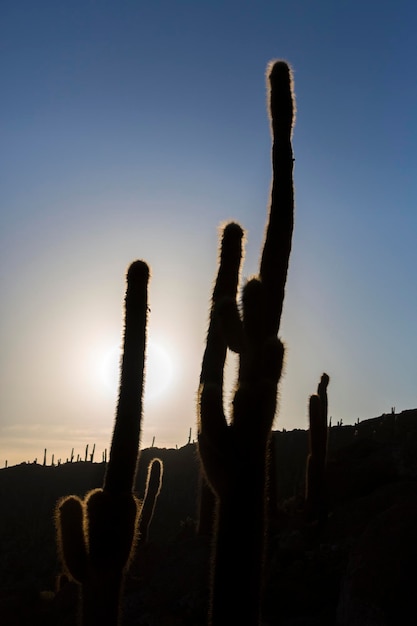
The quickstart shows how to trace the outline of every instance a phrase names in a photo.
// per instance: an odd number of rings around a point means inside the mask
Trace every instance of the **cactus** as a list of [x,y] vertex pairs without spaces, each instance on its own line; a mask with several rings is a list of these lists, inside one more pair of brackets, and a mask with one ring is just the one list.
[[70,463],[72,463],[74,458],[74,448],[72,448],[71,453],[70,459]]
[[[243,288],[241,312],[236,302],[242,251],[243,230],[235,223],[228,224],[223,230],[218,273],[213,292],[209,325],[198,394],[198,445],[203,472],[216,498],[210,609],[210,624],[214,626],[230,624],[243,624],[250,626],[259,625],[266,521],[266,502],[267,454],[276,406],[277,388],[281,373],[284,351],[283,345],[277,337],[281,318],[293,227],[293,160],[291,140],[295,112],[291,71],[286,62],[278,61],[268,66],[270,93],[269,99],[273,142],[272,154],[273,176],[269,217],[258,277],[250,279]],[[239,353],[239,374],[229,422],[225,416],[223,406],[223,373],[227,348]]]
[[146,486],[142,507],[139,525],[139,534],[138,541],[140,544],[149,542],[149,529],[153,517],[157,499],[160,493],[162,486],[163,468],[163,464],[162,460],[158,458],[154,458],[151,462],[148,467]]
[[95,443],[94,443],[92,451],[90,455],[90,462],[93,463],[94,456],[95,452]]
[[44,453],[43,466],[47,466],[46,465],[47,449],[44,449]]
[[216,498],[211,488],[208,484],[203,472],[200,472],[198,490],[198,518],[196,526],[196,532],[198,536],[211,537],[213,529],[214,517],[216,505]]
[[311,396],[309,402],[309,454],[307,459],[306,482],[306,496],[305,494],[307,519],[312,522],[317,522],[320,530],[327,520],[327,506],[325,476],[327,456],[328,434],[328,425],[327,421],[328,411],[328,404],[327,389],[329,382],[329,376],[324,372],[317,389],[317,394]]
[[56,511],[57,542],[65,573],[72,579],[79,583],[81,588],[81,625],[114,626],[119,623],[119,608],[125,572],[128,568],[135,544],[137,528],[138,510],[137,502],[132,492],[137,466],[142,410],[143,378],[146,336],[148,267],[143,261],[136,261],[130,265],[127,276],[127,288],[125,300],[125,316],[124,345],[118,403],[109,460],[102,489],[96,489],[88,493],[84,501],[75,496],[68,496],[58,503]]

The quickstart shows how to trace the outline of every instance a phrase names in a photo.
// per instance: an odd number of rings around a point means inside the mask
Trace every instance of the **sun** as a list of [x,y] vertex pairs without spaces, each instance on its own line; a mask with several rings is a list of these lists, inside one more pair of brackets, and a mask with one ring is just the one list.
[[[147,341],[145,368],[144,395],[144,403],[156,402],[164,397],[171,387],[174,375],[173,361],[167,349],[159,342],[153,340]],[[101,362],[100,371],[100,380],[105,391],[117,397],[120,375],[120,362],[121,350],[119,346],[113,346],[105,354]]]

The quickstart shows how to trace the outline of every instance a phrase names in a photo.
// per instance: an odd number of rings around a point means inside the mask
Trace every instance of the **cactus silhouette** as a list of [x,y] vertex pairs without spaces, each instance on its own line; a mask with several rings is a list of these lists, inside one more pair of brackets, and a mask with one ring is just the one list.
[[[281,375],[284,348],[277,336],[281,318],[292,236],[294,204],[293,191],[293,158],[291,140],[295,111],[291,70],[286,62],[276,61],[268,65],[269,103],[273,141],[272,154],[273,177],[268,221],[258,276],[249,280],[243,288],[240,308],[236,300],[242,256],[243,229],[232,222],[223,229],[218,272],[212,296],[210,319],[205,352],[203,358],[198,396],[198,443],[203,472],[216,498],[210,609],[210,623],[214,626],[234,624],[257,625],[260,619],[264,544],[265,540],[267,456],[272,426],[276,408],[277,387]],[[223,406],[223,375],[227,348],[239,353],[238,381],[232,404],[230,420],[226,419]]]
[[81,585],[81,606],[80,623],[85,626],[114,626],[119,623],[119,609],[124,577],[134,549],[137,529],[138,505],[132,491],[137,466],[142,410],[143,379],[146,339],[148,267],[143,261],[135,261],[129,268],[127,275],[127,287],[125,301],[125,316],[124,343],[118,403],[109,460],[102,489],[96,489],[88,493],[84,501],[75,496],[68,496],[58,503],[56,511],[57,542],[65,573]]
[[149,465],[148,470],[145,493],[142,505],[141,514],[139,524],[138,543],[143,543],[148,542],[150,525],[153,517],[157,499],[160,493],[162,486],[163,468],[163,464],[162,460],[158,458],[154,458]]
[[330,380],[327,374],[323,373],[317,390],[317,394],[311,396],[309,402],[309,454],[307,458],[306,483],[306,511],[308,520],[317,522],[320,529],[326,521],[328,512],[327,508],[325,474],[327,457],[328,429],[327,417],[328,413],[328,405],[327,388]]

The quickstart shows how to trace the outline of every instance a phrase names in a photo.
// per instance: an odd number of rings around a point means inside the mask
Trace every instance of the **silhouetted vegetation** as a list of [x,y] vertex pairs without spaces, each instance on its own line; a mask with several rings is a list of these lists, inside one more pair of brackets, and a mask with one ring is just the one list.
[[329,381],[329,375],[323,374],[317,390],[317,394],[311,396],[309,402],[309,454],[307,460],[306,491],[306,507],[307,515],[310,521],[316,521],[320,527],[326,522],[327,516],[327,500],[325,474],[327,458],[328,434],[328,426],[327,419],[328,409],[327,388]]
[[159,495],[162,486],[163,466],[162,460],[158,458],[154,458],[149,465],[144,498],[139,522],[138,543],[141,543],[149,541],[149,536],[150,526],[154,513],[157,499]]
[[[215,496],[214,535],[211,588],[210,623],[214,626],[235,623],[253,625],[259,624],[263,570],[263,559],[266,528],[266,488],[269,442],[276,406],[277,388],[283,364],[284,348],[278,337],[291,244],[294,208],[292,175],[293,161],[291,142],[295,104],[293,100],[291,71],[285,62],[276,62],[269,67],[270,98],[269,102],[273,140],[272,158],[273,174],[270,211],[258,277],[249,280],[243,287],[241,313],[236,299],[242,251],[243,229],[232,222],[223,229],[219,268],[213,292],[209,327],[200,380],[199,397],[199,449],[204,475]],[[239,354],[239,371],[230,424],[226,418],[223,406],[223,372],[228,348]]]
[[[143,379],[146,341],[147,289],[149,270],[145,263],[136,260],[128,269],[125,305],[125,327],[119,398],[109,460],[102,488],[90,491],[83,501],[77,496],[68,496],[59,502],[56,515],[58,547],[66,575],[80,585],[81,597],[80,625],[87,626],[102,625],[114,626],[119,623],[120,603],[125,571],[134,552],[137,528],[137,520],[140,513],[137,500],[132,492],[135,478],[138,455],[142,410]],[[84,455],[87,462],[88,444]]]

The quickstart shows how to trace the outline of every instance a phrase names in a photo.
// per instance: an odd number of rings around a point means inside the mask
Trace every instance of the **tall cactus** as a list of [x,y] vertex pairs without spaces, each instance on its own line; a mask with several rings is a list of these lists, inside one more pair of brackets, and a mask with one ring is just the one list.
[[[216,497],[216,503],[210,612],[210,624],[214,626],[236,624],[254,626],[259,623],[265,534],[265,489],[267,474],[267,453],[276,406],[277,388],[281,373],[284,349],[277,335],[280,325],[293,228],[293,158],[291,140],[295,111],[291,70],[285,62],[277,61],[268,65],[269,102],[273,140],[272,156],[273,176],[269,216],[258,276],[248,281],[243,288],[241,312],[236,301],[242,252],[243,230],[235,223],[228,224],[223,230],[218,273],[213,293],[206,347],[203,359],[198,397],[199,434],[198,439],[200,457],[205,477]],[[225,415],[223,405],[223,375],[227,348],[239,353],[239,374],[229,422]]]
[[309,402],[309,454],[307,458],[306,481],[306,511],[308,520],[317,523],[320,529],[327,520],[327,503],[325,477],[327,455],[328,433],[328,405],[327,388],[330,380],[327,374],[323,373],[317,390],[317,394],[311,396]]
[[143,379],[146,341],[148,267],[143,261],[135,261],[129,268],[127,276],[127,287],[125,301],[125,317],[124,344],[118,403],[109,461],[102,489],[97,489],[90,492],[83,501],[75,496],[68,496],[58,503],[56,513],[57,541],[65,572],[81,586],[81,608],[80,623],[84,626],[115,626],[119,624],[120,602],[124,577],[134,548],[137,529],[138,509],[137,502],[132,492],[137,467],[142,411]]

